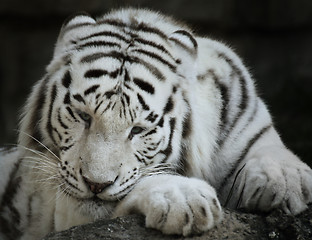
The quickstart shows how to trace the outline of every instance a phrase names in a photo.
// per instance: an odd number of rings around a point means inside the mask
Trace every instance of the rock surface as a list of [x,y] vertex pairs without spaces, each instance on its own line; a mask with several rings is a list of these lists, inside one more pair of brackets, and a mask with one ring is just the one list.
[[134,215],[108,220],[100,220],[90,224],[73,227],[66,231],[51,233],[43,239],[46,240],[95,240],[93,239],[102,240],[106,239],[123,240],[127,239],[144,240],[163,239],[167,240],[174,239],[210,240],[221,239],[242,240],[244,239],[263,240],[268,239],[305,240],[312,239],[312,205],[310,208],[296,217],[287,215],[278,210],[268,215],[260,215],[241,213],[230,210],[225,210],[224,219],[221,224],[202,235],[184,238],[180,236],[168,236],[162,235],[158,230],[144,228],[144,216]]

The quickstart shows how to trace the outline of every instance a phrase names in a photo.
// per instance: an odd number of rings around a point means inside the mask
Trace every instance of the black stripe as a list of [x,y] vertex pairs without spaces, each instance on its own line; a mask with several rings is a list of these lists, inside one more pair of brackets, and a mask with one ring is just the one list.
[[148,105],[146,104],[144,100],[140,94],[137,94],[137,95],[139,102],[142,106],[143,110],[149,110],[150,109]]
[[96,90],[101,86],[99,85],[94,85],[88,88],[88,89],[84,91],[84,96],[86,96],[92,93],[96,92]]
[[141,22],[140,24],[134,26],[130,26],[133,28],[138,31],[149,33],[155,34],[164,39],[165,40],[167,40],[167,35],[159,29],[157,28],[151,27],[151,26],[146,24],[146,23]]
[[68,146],[61,146],[60,149],[63,153],[64,152],[68,150],[74,146],[74,144],[72,144]]
[[227,86],[221,83],[219,83],[218,88],[219,88],[222,100],[221,120],[222,123],[225,127],[228,123],[228,114],[227,112],[229,104],[229,95],[228,91],[229,91]]
[[87,36],[79,39],[81,41],[83,41],[93,37],[104,36],[117,38],[117,39],[126,43],[127,43],[131,42],[124,36],[118,33],[110,31],[103,31],[95,33],[94,33]]
[[123,106],[123,111],[125,118],[126,116],[126,110],[127,104],[126,106],[125,101],[123,97],[121,98],[121,102]]
[[170,53],[164,46],[148,40],[140,38],[135,38],[135,42],[138,43],[139,43],[150,46],[159,50],[163,53],[162,54],[164,53],[169,56],[172,60],[176,61]]
[[103,76],[103,75],[107,75],[109,73],[105,70],[99,69],[91,69],[93,70],[88,70],[84,75],[85,78],[99,78]]
[[112,72],[109,72],[105,70],[101,69],[90,69],[92,70],[88,70],[84,75],[85,78],[99,78],[103,76],[110,76],[112,78],[116,78],[120,71],[119,69],[116,70]]
[[152,27],[142,22],[138,24],[136,23],[131,25],[126,23],[122,22],[122,20],[116,19],[105,19],[103,20],[98,22],[98,24],[107,24],[118,27],[125,28],[123,27],[128,27],[137,31],[141,31],[142,32],[155,34],[162,38],[166,40],[167,39],[167,35],[159,29],[157,28]]
[[140,89],[150,94],[154,94],[155,90],[153,86],[149,83],[139,78],[134,78],[133,81]]
[[54,143],[56,145],[57,145],[55,140],[53,136],[53,129],[51,121],[52,113],[54,105],[55,100],[57,95],[57,87],[55,83],[52,88],[51,94],[50,97],[50,102],[48,114],[48,119],[46,127],[48,132],[49,136]]
[[28,196],[28,204],[26,205],[28,205],[27,209],[28,207],[27,216],[27,224],[28,222],[27,226],[28,225],[27,227],[30,227],[32,220],[32,211],[33,213],[32,205],[33,199],[35,194],[31,194],[33,195]]
[[152,123],[158,118],[158,114],[156,114],[153,112],[152,112],[145,118],[148,122],[149,121]]
[[169,157],[172,152],[172,142],[173,134],[175,130],[176,120],[175,118],[171,118],[170,121],[170,133],[169,138],[168,145],[166,149],[162,151],[159,152],[163,154],[166,156],[162,161],[161,163],[165,163]]
[[68,179],[63,176],[62,177],[67,184],[79,192],[83,192],[83,191],[69,181]]
[[[3,210],[3,206],[7,205],[11,203],[12,203],[13,199],[17,189],[20,186],[18,186],[21,179],[19,178],[15,178],[20,166],[20,164],[22,161],[22,159],[17,159],[19,160],[15,163],[14,163],[13,167],[10,172],[8,180],[9,180],[8,183],[5,188],[4,192],[1,197],[2,197],[0,203],[0,212],[4,211]],[[13,184],[13,182],[16,182],[17,180],[18,184]]]
[[73,98],[79,102],[83,103],[85,106],[86,103],[83,97],[79,94],[75,94],[74,96],[73,94]]
[[130,77],[128,72],[127,69],[124,69],[125,73],[124,80],[126,82],[130,81]]
[[192,121],[191,114],[192,113],[188,112],[185,117],[182,124],[182,138],[185,139],[189,137],[192,131]]
[[144,138],[150,135],[157,133],[156,129],[154,129],[150,131],[143,135],[141,138]]
[[158,80],[163,81],[165,80],[165,76],[153,65],[137,57],[133,57],[129,58],[129,60],[130,63],[135,63],[143,66],[158,79]]
[[67,107],[66,108],[66,109],[70,115],[75,121],[75,122],[79,122],[75,116],[73,112],[69,106]]
[[103,24],[112,25],[118,27],[122,27],[122,28],[127,26],[127,24],[118,19],[103,19],[99,21],[97,21],[97,24],[100,24],[98,25]]
[[109,99],[114,95],[117,93],[114,91],[109,91],[105,93],[104,96],[108,99]]
[[228,124],[229,97],[228,88],[226,85],[218,81],[215,81],[217,88],[219,89],[222,101],[222,106],[220,118],[220,124],[219,128],[222,133],[223,131],[222,135],[221,133],[219,134],[218,143],[219,146],[222,146],[227,136],[227,134],[224,134],[224,129]]
[[95,114],[99,108],[103,103],[105,101],[102,100],[96,107],[94,111]]
[[127,83],[124,83],[124,86],[128,89],[132,91],[133,91],[133,87],[132,89]]
[[157,124],[157,126],[161,127],[162,129],[164,122],[164,118],[162,117]]
[[91,63],[101,58],[106,58],[104,57],[111,58],[121,61],[119,62],[123,62],[123,58],[124,59],[128,57],[119,52],[115,51],[112,51],[107,53],[101,52],[99,52],[84,56],[80,61],[82,63]]
[[141,159],[138,155],[137,157],[137,154],[134,154],[134,155],[138,161],[145,164],[146,165],[148,164],[143,160],[145,159]]
[[110,107],[112,103],[111,101],[110,101],[102,112],[101,115],[103,115]]
[[123,108],[125,108],[126,107],[124,98],[122,96],[120,100],[121,101],[122,107]]
[[189,38],[191,41],[194,47],[194,49],[197,49],[198,45],[197,42],[193,36],[188,32],[184,30],[179,30],[174,32],[175,33],[177,33],[185,36]]
[[155,151],[158,147],[162,141],[163,140],[158,141],[160,142],[154,143],[149,144],[153,146],[154,147],[147,147],[147,150],[151,151]]
[[241,69],[234,64],[233,60],[228,57],[223,53],[219,53],[219,55],[218,56],[224,60],[232,69],[233,73],[239,77],[239,81],[241,90],[241,98],[240,102],[238,106],[239,110],[234,118],[234,120],[229,128],[229,131],[234,128],[236,124],[242,115],[246,110],[246,109],[248,106],[249,99],[247,86],[245,85],[247,84],[242,72]]
[[123,96],[125,97],[128,107],[130,104],[130,98],[127,94],[123,93]]
[[34,106],[32,106],[32,109],[27,109],[31,111],[32,111],[31,117],[29,121],[27,129],[32,131],[28,133],[35,139],[30,138],[29,141],[33,142],[33,145],[37,146],[38,144],[37,140],[42,143],[43,139],[39,125],[40,121],[42,118],[42,111],[45,103],[46,97],[46,87],[48,80],[49,82],[49,77],[47,76],[41,83],[41,85],[35,97]]
[[76,49],[81,51],[82,50],[85,48],[92,47],[116,47],[121,48],[121,45],[117,43],[113,42],[105,41],[93,41],[89,42],[82,44],[78,46],[77,47]]
[[62,79],[62,84],[65,88],[69,88],[71,84],[72,80],[71,75],[69,71],[67,71],[64,75]]
[[114,110],[115,106],[116,106],[116,102],[114,102],[111,108],[111,110]]
[[58,119],[57,117],[59,124],[60,122],[60,124],[64,129],[68,129],[68,126],[62,121],[61,117],[60,108],[58,110]]
[[251,138],[243,149],[240,156],[239,156],[237,160],[228,173],[223,179],[224,179],[220,186],[219,190],[222,190],[225,186],[226,184],[231,178],[234,174],[237,168],[241,163],[244,159],[245,157],[248,153],[251,147],[272,127],[272,126],[271,122],[270,124],[266,126],[259,130],[257,134],[256,134]]
[[172,41],[175,42],[176,45],[179,45],[182,49],[186,50],[189,54],[194,54],[194,49],[190,48],[180,41],[178,39],[174,38],[168,38]]
[[[21,224],[21,219],[20,215],[18,211],[14,205],[14,198],[17,193],[19,188],[22,181],[22,177],[17,177],[18,170],[22,159],[19,159],[14,165],[9,175],[8,182],[3,192],[0,204],[0,223],[1,221],[0,227],[1,233],[8,237],[8,239],[18,239],[22,234],[19,228],[20,222]],[[5,216],[10,219],[9,221],[3,216]]]
[[70,104],[71,102],[70,96],[70,92],[67,92],[64,98],[63,103],[66,104]]
[[133,50],[133,52],[137,52],[145,55],[160,62],[169,67],[171,71],[176,72],[176,66],[167,61],[168,60],[163,59],[163,57],[158,55],[158,54],[148,51],[141,49],[135,49],[137,50]]
[[166,106],[164,108],[163,113],[164,115],[171,111],[173,109],[174,105],[172,98],[172,96],[170,96],[167,101]]
[[62,136],[57,129],[57,128],[54,127],[53,130],[58,136],[58,137],[61,142],[63,138],[62,137]]
[[[111,51],[113,52],[105,53],[96,53],[83,57],[80,61],[83,63],[90,63],[100,58],[107,57],[116,59],[124,63],[127,62],[138,64],[139,64],[143,66],[159,80],[161,81],[165,80],[165,78],[163,74],[153,65],[137,57],[130,57],[116,51]],[[109,75],[110,77],[114,78],[119,74],[120,70],[120,69],[115,70],[117,71],[109,72],[108,71],[101,69],[94,69],[86,72],[85,75],[86,78],[98,78],[105,75]],[[125,76],[125,81],[130,80],[128,73],[126,71]]]
[[130,114],[131,122],[135,121],[134,120],[134,118],[132,112],[130,108],[128,108],[129,116]]
[[183,144],[182,144],[180,152],[180,154],[178,162],[178,166],[177,173],[183,176],[185,176],[187,172],[187,169],[189,169],[189,164],[187,160],[187,147]]

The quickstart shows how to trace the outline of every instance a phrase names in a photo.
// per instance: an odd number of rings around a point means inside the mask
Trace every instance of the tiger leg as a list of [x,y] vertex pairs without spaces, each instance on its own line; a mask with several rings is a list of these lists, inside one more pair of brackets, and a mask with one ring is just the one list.
[[[272,142],[271,145],[255,146],[253,151],[249,154],[247,159],[238,167],[236,174],[236,182],[232,187],[232,194],[231,198],[228,202],[228,206],[234,208],[241,208],[253,211],[257,210],[264,211],[269,211],[275,208],[281,208],[285,212],[289,214],[298,214],[307,208],[307,204],[312,202],[312,170],[280,142],[277,141],[275,146]],[[271,134],[277,134],[273,128]],[[264,139],[263,143],[271,143]]]
[[198,234],[208,230],[217,224],[222,218],[222,210],[214,189],[204,181],[198,179],[172,175],[159,175],[146,177],[140,181],[137,185],[119,205],[116,210],[115,217],[137,212],[146,215],[146,227],[154,228],[159,230],[166,234],[182,234],[185,236],[192,234]]

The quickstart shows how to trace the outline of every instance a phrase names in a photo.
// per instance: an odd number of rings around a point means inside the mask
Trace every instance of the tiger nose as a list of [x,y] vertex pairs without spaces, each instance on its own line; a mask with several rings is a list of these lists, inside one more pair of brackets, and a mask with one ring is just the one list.
[[97,183],[93,182],[89,179],[85,177],[83,177],[84,180],[88,187],[89,187],[90,191],[94,193],[94,194],[98,194],[100,193],[106,188],[110,186],[115,182],[113,181],[109,181],[101,183]]

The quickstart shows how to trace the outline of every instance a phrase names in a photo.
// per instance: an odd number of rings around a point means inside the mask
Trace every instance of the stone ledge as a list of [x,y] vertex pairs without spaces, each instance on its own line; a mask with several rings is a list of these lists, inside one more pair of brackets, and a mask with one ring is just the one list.
[[167,240],[174,239],[187,239],[202,240],[229,239],[234,240],[251,239],[255,240],[274,239],[287,239],[292,240],[296,239],[305,240],[312,239],[312,205],[310,208],[296,217],[287,215],[277,210],[268,215],[260,215],[241,213],[231,210],[225,210],[224,219],[221,224],[202,235],[186,238],[179,236],[164,236],[158,230],[144,228],[144,216],[136,215],[127,216],[110,220],[102,220],[89,224],[74,227],[65,231],[51,233],[43,239],[46,240],[91,240],[95,239],[100,240],[109,239],[120,240],[129,239],[142,240],[163,239]]

